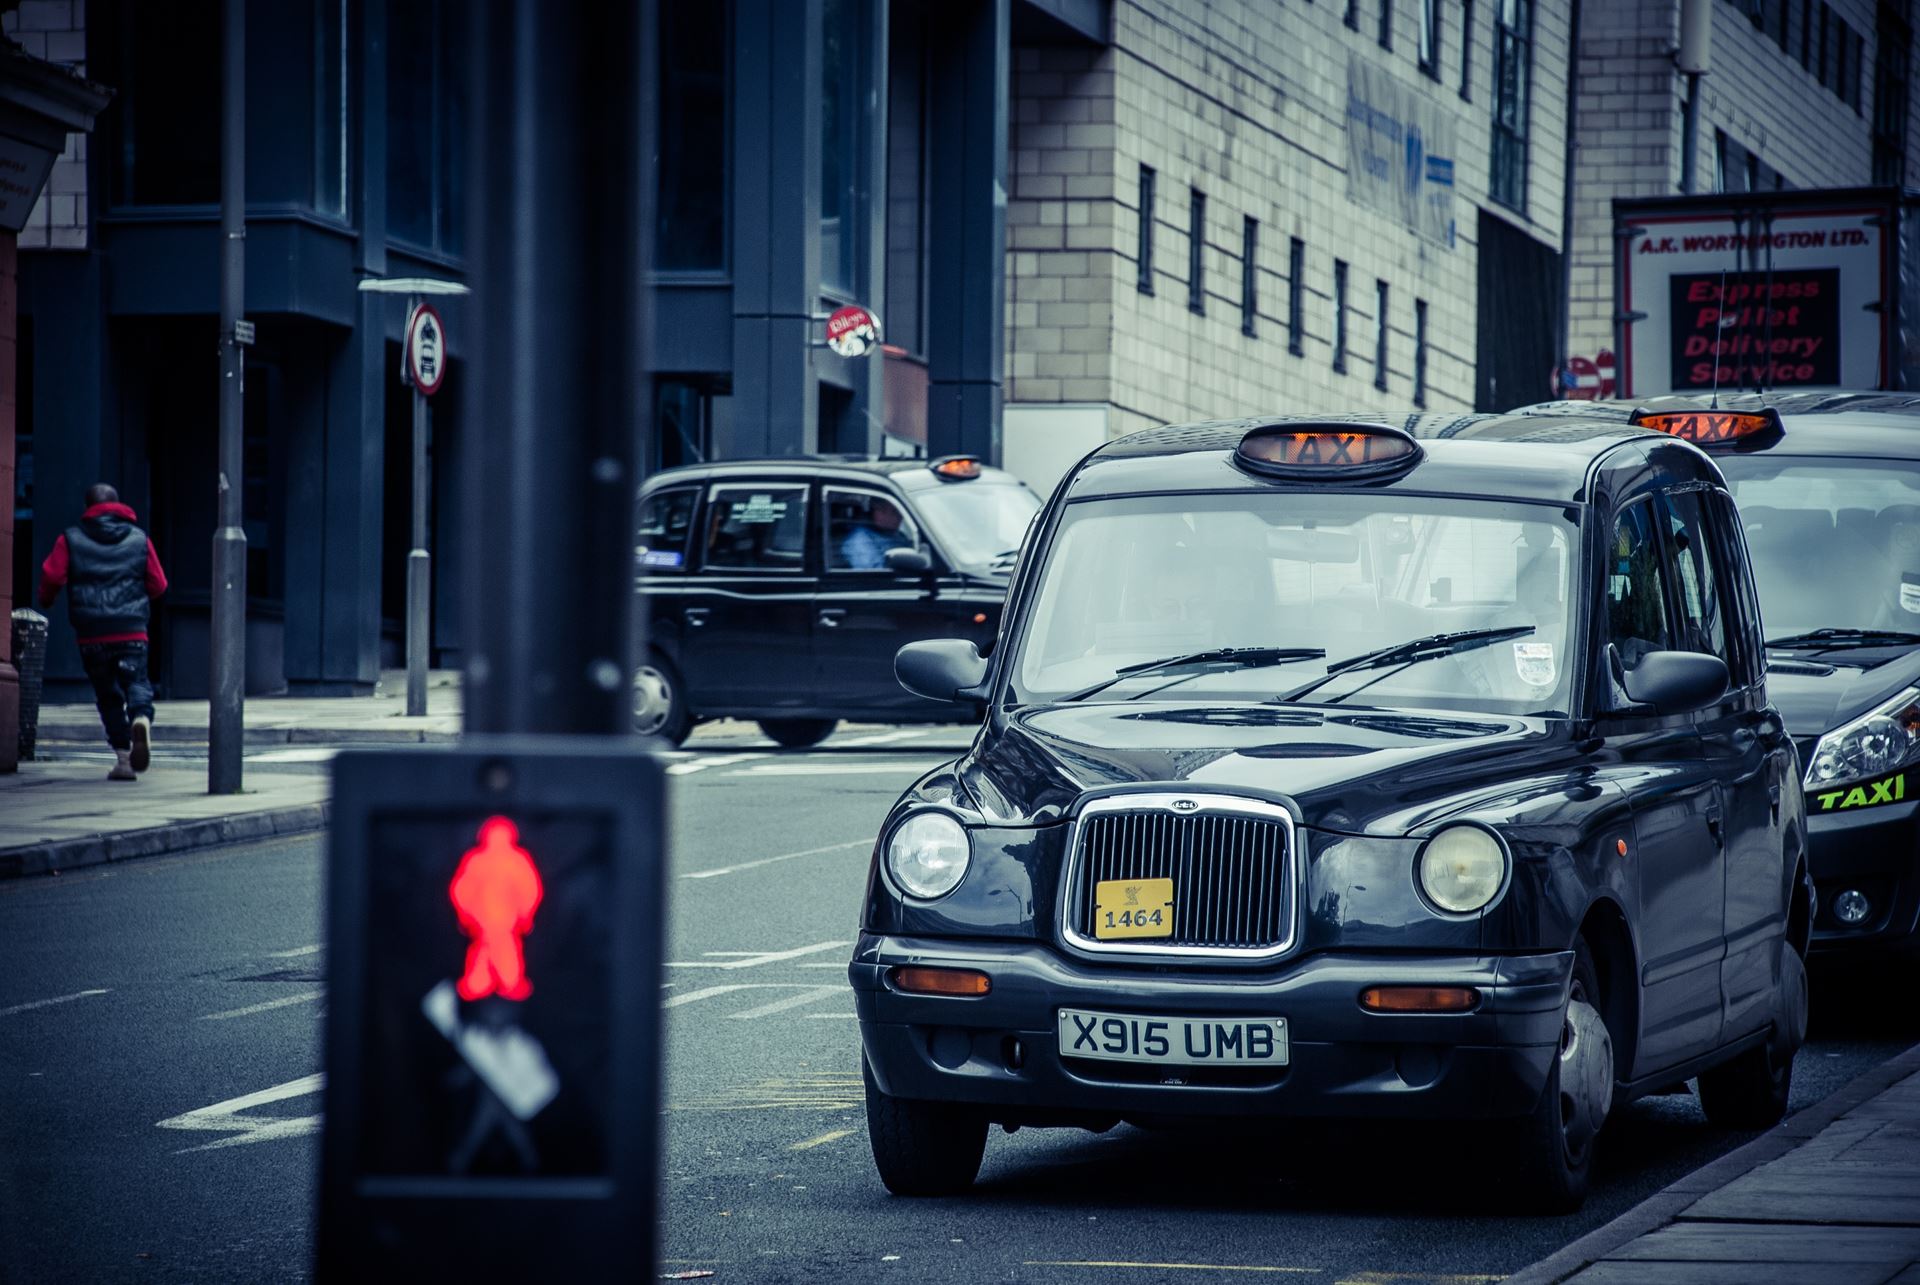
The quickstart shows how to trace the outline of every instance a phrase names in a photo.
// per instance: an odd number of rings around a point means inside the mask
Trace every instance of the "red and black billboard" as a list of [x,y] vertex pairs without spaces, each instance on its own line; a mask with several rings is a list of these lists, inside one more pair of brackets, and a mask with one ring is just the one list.
[[1771,272],[1677,273],[1669,277],[1670,321],[1671,390],[1754,387],[1781,388],[1834,386],[1842,382],[1838,268],[1796,268]]

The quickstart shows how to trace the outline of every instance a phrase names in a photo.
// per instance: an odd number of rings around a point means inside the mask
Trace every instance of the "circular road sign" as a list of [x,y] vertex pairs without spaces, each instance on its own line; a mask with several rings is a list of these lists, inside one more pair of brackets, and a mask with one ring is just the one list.
[[424,395],[433,395],[442,384],[445,373],[445,337],[443,324],[436,310],[424,302],[416,305],[409,315],[406,330],[406,359],[409,376],[415,387]]
[[880,345],[880,326],[878,318],[867,309],[858,305],[848,305],[839,308],[830,315],[826,323],[826,335],[828,346],[839,356],[851,358],[865,356]]

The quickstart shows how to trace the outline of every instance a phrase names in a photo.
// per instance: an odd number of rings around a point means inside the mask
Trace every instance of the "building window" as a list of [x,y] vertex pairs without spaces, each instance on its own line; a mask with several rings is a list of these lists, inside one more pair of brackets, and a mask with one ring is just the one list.
[[1334,335],[1332,367],[1336,373],[1347,373],[1347,288],[1348,264],[1341,260],[1334,260]]
[[1388,389],[1389,343],[1389,284],[1381,279],[1376,281],[1376,333],[1374,386],[1382,392]]
[[1359,30],[1359,0],[1347,0],[1344,17],[1345,26],[1353,30]]
[[1440,80],[1440,0],[1419,0],[1419,64],[1422,71],[1434,80]]
[[105,28],[106,39],[95,39],[96,52],[88,74],[115,87],[110,193],[114,205],[213,205],[220,196],[221,6],[211,3],[164,5],[125,0],[108,6],[98,4],[92,17]]
[[1150,295],[1154,294],[1153,275],[1153,254],[1155,211],[1155,187],[1156,173],[1153,168],[1142,164],[1139,173],[1139,196],[1137,262],[1138,268],[1137,287],[1140,293]]
[[1792,0],[1778,0],[1775,34],[1779,49],[1784,54],[1790,54],[1790,34],[1789,30],[1792,12]]
[[1490,195],[1494,201],[1520,213],[1526,209],[1528,115],[1530,94],[1532,13],[1531,0],[1495,0],[1495,95]]
[[1259,222],[1250,216],[1245,216],[1243,223],[1241,331],[1250,338],[1256,334],[1257,298],[1257,269],[1256,260]]
[[867,242],[865,212],[867,126],[873,115],[865,107],[871,80],[868,52],[871,31],[870,0],[822,0],[821,280],[824,287],[856,298],[864,292]]
[[885,298],[888,342],[921,357],[927,352],[928,194],[929,168],[928,77],[929,51],[924,8],[905,5],[893,9],[887,27],[889,50],[887,131],[888,135]]
[[1189,232],[1188,309],[1195,314],[1204,314],[1204,268],[1206,195],[1197,188],[1191,188],[1190,193],[1190,228]]
[[389,238],[453,255],[461,249],[460,216],[464,194],[463,169],[465,102],[464,64],[457,55],[467,43],[456,37],[460,15],[453,0],[388,0],[387,146],[386,189]]
[[1428,305],[1426,301],[1417,299],[1415,303],[1415,347],[1413,377],[1413,402],[1416,407],[1425,408],[1427,404],[1427,365],[1428,359],[1427,336],[1427,319]]
[[1818,11],[1818,27],[1815,75],[1819,83],[1824,87],[1830,84],[1829,37],[1830,14],[1826,4],[1821,4]]
[[1290,354],[1298,356],[1304,353],[1304,242],[1298,237],[1290,238],[1288,288],[1288,346]]
[[314,30],[314,205],[317,211],[344,218],[347,214],[349,151],[348,75],[350,64],[347,52],[348,29],[345,0],[316,0]]
[[1393,21],[1392,0],[1380,0],[1378,42],[1381,48],[1390,51],[1392,47],[1392,27]]
[[1876,49],[1873,128],[1873,183],[1897,186],[1905,184],[1910,96],[1910,66],[1912,31],[1902,7],[1883,3],[1878,10]]
[[1461,70],[1459,86],[1459,97],[1465,101],[1471,101],[1471,78],[1473,43],[1474,0],[1462,0]]
[[667,271],[721,271],[726,267],[727,230],[728,10],[727,4],[660,5],[658,92],[658,166],[654,266]]

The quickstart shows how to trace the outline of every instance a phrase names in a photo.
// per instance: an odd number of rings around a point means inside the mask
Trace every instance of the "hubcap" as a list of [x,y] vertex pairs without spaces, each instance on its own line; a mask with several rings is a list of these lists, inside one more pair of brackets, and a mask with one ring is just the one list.
[[1611,1105],[1614,1074],[1610,1036],[1598,1010],[1577,993],[1568,1003],[1559,1056],[1559,1089],[1562,1124],[1567,1155],[1573,1161],[1581,1159],[1604,1122]]
[[1809,998],[1808,976],[1804,960],[1792,947],[1783,944],[1781,975],[1776,996],[1776,1017],[1774,1035],[1770,1052],[1772,1061],[1779,1067],[1791,1065],[1795,1052],[1805,1043],[1808,1021]]
[[633,719],[634,730],[640,734],[649,735],[657,733],[666,725],[672,709],[672,693],[670,685],[664,674],[652,665],[643,665],[636,672],[633,685],[634,714]]

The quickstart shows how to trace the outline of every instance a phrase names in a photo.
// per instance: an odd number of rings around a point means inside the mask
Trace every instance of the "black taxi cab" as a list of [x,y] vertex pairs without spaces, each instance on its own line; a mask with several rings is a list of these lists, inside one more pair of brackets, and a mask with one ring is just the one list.
[[1789,392],[1721,394],[1717,399],[1671,396],[1578,409],[1532,408],[1531,413],[1606,415],[1673,433],[1704,447],[1714,458],[1741,512],[1766,626],[1768,689],[1799,749],[1809,822],[1810,866],[1816,892],[1812,947],[1817,958],[1920,954],[1920,399],[1909,393]]
[[894,653],[906,641],[953,637],[987,645],[995,635],[1016,551],[1041,502],[1019,479],[968,456],[932,460],[811,457],[734,461],[670,469],[652,476],[641,490],[636,561],[647,622],[648,652],[636,669],[634,730],[679,744],[697,721],[720,717],[752,718],[779,745],[817,744],[843,719],[903,723],[953,720],[954,714],[900,690],[891,672]]
[[1093,1127],[1317,1117],[1476,1121],[1520,1202],[1564,1210],[1583,1199],[1598,1130],[1625,1101],[1694,1079],[1710,1120],[1750,1128],[1780,1118],[1806,1023],[1809,889],[1794,749],[1768,696],[1759,618],[1735,509],[1709,457],[1693,445],[1621,422],[1419,416],[1203,423],[1140,432],[1103,446],[1066,477],[1035,524],[990,658],[964,638],[911,644],[895,660],[903,686],[982,717],[970,749],[910,787],[880,828],[852,963],[872,1148],[882,1182],[896,1194],[952,1193],[974,1180],[990,1125]]

